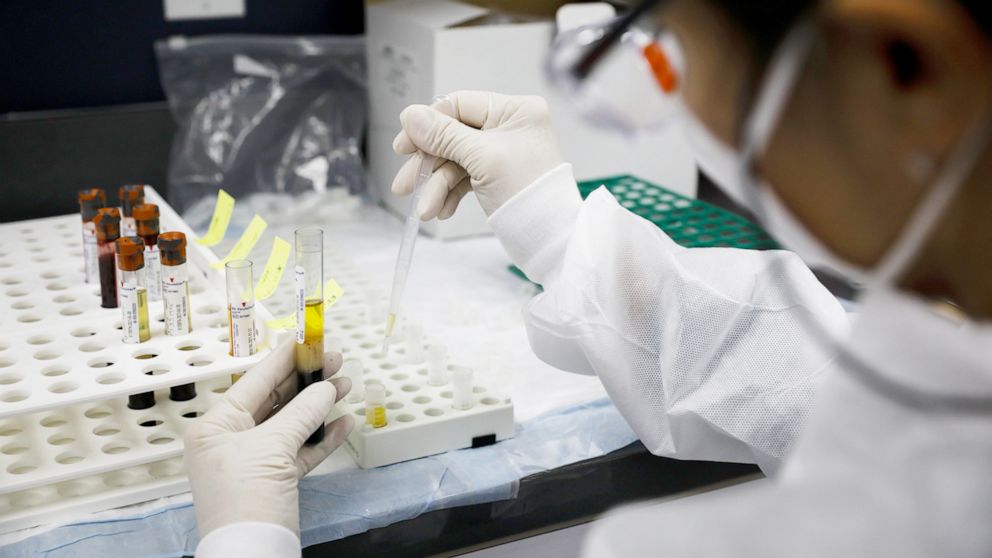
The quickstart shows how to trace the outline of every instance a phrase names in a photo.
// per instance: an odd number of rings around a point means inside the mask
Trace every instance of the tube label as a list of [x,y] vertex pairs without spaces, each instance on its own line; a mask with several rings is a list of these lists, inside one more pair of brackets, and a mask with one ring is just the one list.
[[256,334],[254,324],[254,303],[241,302],[240,305],[229,305],[229,320],[230,354],[235,357],[247,357],[256,353]]
[[162,296],[164,309],[165,331],[166,335],[183,335],[189,333],[191,329],[189,299],[188,276],[186,264],[175,266],[162,266]]
[[305,321],[306,299],[306,276],[305,269],[301,266],[295,266],[295,273],[296,297],[296,339],[298,344],[303,344],[305,341]]
[[160,255],[156,246],[146,246],[144,252],[144,261],[147,275],[148,289],[148,296],[151,301],[158,301],[162,299],[162,287],[161,264]]
[[120,237],[130,237],[136,235],[136,223],[133,217],[123,217],[120,222]]
[[126,343],[140,343],[146,341],[150,338],[147,304],[147,290],[134,284],[123,284],[118,288],[119,300],[122,316],[122,330],[123,334],[122,341]]
[[84,226],[82,236],[82,242],[85,268],[85,283],[99,284],[98,252],[97,239],[95,229]]

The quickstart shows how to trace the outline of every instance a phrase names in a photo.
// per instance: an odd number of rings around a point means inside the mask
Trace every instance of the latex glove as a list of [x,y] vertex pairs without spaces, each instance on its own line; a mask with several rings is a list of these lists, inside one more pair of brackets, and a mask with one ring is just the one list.
[[[286,527],[299,536],[298,480],[324,459],[345,440],[355,423],[350,415],[343,416],[326,426],[323,442],[312,446],[304,446],[304,441],[325,420],[335,402],[350,391],[350,379],[343,378],[314,383],[297,395],[297,380],[294,368],[294,340],[290,339],[249,370],[225,393],[223,398],[188,428],[184,436],[186,469],[190,480],[201,541],[210,532],[227,524],[248,521],[272,523]],[[324,357],[324,377],[338,372],[342,361],[340,354],[332,353]]]
[[[394,152],[407,156],[421,151],[438,157],[433,175],[423,186],[418,212],[423,220],[451,217],[464,194],[474,190],[481,206],[488,215],[539,177],[562,163],[560,152],[552,130],[548,105],[544,98],[533,96],[511,96],[479,91],[461,91],[450,94],[450,115],[424,105],[410,105],[400,115],[402,130],[393,143]],[[395,195],[407,195],[412,192],[421,158],[418,154],[405,163],[393,181],[392,190]]]

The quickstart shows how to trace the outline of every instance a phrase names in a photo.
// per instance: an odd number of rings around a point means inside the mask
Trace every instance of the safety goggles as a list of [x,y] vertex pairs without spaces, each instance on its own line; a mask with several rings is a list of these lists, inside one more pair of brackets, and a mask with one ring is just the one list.
[[562,32],[556,37],[546,62],[546,72],[551,83],[569,99],[587,119],[599,125],[630,133],[649,128],[656,128],[668,123],[680,104],[680,89],[684,72],[681,51],[674,34],[659,26],[655,20],[655,10],[664,0],[647,0],[616,19]]

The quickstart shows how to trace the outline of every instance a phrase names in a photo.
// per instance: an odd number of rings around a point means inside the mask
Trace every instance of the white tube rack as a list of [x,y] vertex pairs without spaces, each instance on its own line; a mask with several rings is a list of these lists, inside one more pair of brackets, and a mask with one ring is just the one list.
[[[191,242],[188,249],[193,332],[181,337],[164,337],[158,304],[151,303],[152,339],[136,346],[120,343],[120,310],[100,308],[99,285],[84,285],[78,214],[0,225],[0,331],[6,332],[0,339],[0,533],[73,517],[81,514],[132,504],[189,490],[182,464],[182,434],[194,418],[207,410],[230,386],[230,374],[242,372],[268,353],[266,341],[274,338],[264,321],[293,312],[292,273],[285,274],[275,295],[256,308],[263,349],[251,359],[234,359],[228,355],[228,333],[222,272],[210,268],[217,255]],[[473,388],[471,409],[452,409],[452,385],[430,386],[427,363],[408,361],[407,319],[401,318],[388,356],[380,355],[387,294],[372,284],[343,252],[325,244],[326,278],[335,277],[346,293],[324,316],[327,348],[342,352],[345,359],[362,359],[365,383],[377,382],[385,385],[387,427],[364,427],[364,402],[340,402],[333,415],[353,413],[357,424],[345,446],[360,467],[374,467],[506,439],[514,434],[512,400],[478,384]],[[153,190],[146,188],[146,200],[160,206],[162,230],[180,230],[193,240],[193,232]],[[261,270],[275,233],[292,240],[292,228],[271,228],[250,256]],[[127,408],[127,395],[155,391],[156,405],[144,411]],[[171,402],[168,388],[189,383],[196,384],[196,398]],[[448,374],[466,367],[451,363]],[[216,250],[221,252],[234,241],[230,238]]]

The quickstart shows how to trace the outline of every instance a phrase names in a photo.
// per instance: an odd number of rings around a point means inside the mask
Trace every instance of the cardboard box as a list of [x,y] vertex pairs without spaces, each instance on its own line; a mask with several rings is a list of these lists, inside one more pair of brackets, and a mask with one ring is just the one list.
[[[393,197],[389,190],[393,178],[405,159],[393,153],[391,143],[399,129],[398,114],[409,104],[428,102],[434,94],[466,89],[490,90],[508,94],[534,94],[546,97],[551,105],[553,122],[565,159],[572,163],[578,180],[628,173],[634,174],[690,196],[695,194],[696,171],[694,161],[677,128],[671,127],[657,135],[628,138],[591,126],[563,99],[557,96],[545,79],[543,62],[555,32],[554,13],[560,2],[504,2],[500,7],[529,13],[522,17],[503,17],[486,8],[463,2],[444,0],[396,0],[370,4],[367,8],[367,24],[370,112],[370,134],[369,138],[370,190],[373,197],[398,214],[406,214],[409,201]],[[433,237],[452,238],[482,234],[489,232],[484,213],[470,194],[451,220],[426,222],[421,229]]]

